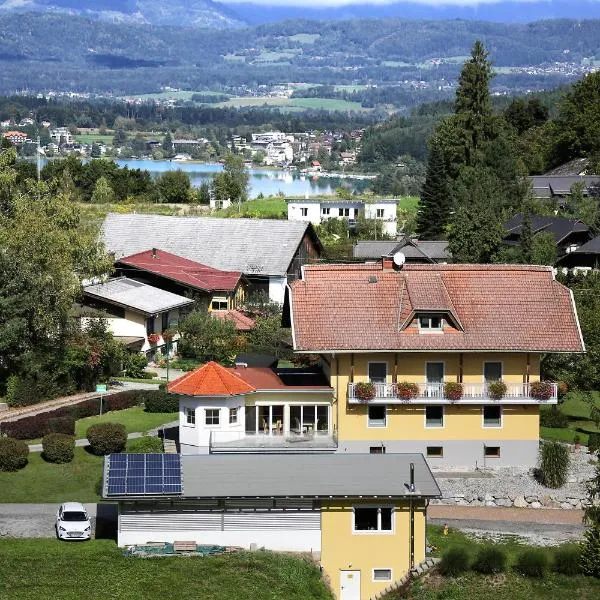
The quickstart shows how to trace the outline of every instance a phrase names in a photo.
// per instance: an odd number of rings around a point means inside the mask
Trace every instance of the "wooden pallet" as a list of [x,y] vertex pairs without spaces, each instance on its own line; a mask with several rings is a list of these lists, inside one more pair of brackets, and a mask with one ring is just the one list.
[[174,541],[173,548],[175,552],[196,552],[196,541]]

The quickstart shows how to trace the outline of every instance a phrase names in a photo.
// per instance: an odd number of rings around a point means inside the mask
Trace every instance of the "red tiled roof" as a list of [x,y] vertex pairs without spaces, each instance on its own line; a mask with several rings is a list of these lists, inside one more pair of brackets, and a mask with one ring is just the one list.
[[233,322],[237,331],[249,331],[254,328],[255,322],[249,317],[240,311],[236,310],[219,310],[210,312],[212,316],[221,320],[229,320]]
[[169,383],[167,390],[171,393],[193,396],[232,396],[254,392],[256,389],[228,369],[215,362],[211,361]]
[[[554,280],[551,268],[519,265],[459,265],[425,264],[405,265],[401,271],[383,270],[380,265],[310,265],[304,267],[304,279],[291,284],[291,305],[295,349],[302,351],[353,350],[476,351],[582,352],[584,347],[570,290]],[[442,310],[454,314],[462,330],[440,335],[418,334],[403,329],[403,325],[412,312]]]
[[236,271],[222,271],[159,249],[149,250],[121,258],[118,262],[145,271],[153,273],[189,286],[206,291],[225,291],[232,292],[236,289],[242,274]]
[[299,385],[295,386],[286,384],[275,371],[269,368],[245,367],[226,368],[215,362],[209,362],[169,383],[167,390],[171,393],[192,396],[232,396],[250,393],[263,390],[289,390],[293,391],[310,390],[317,390],[330,391],[329,386],[317,385]]

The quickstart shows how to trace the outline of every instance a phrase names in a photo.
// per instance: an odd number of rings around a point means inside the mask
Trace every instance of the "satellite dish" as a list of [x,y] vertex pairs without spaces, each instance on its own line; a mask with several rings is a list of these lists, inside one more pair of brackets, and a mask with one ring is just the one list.
[[393,261],[396,266],[400,268],[405,264],[406,260],[405,254],[399,251],[395,253],[393,257]]

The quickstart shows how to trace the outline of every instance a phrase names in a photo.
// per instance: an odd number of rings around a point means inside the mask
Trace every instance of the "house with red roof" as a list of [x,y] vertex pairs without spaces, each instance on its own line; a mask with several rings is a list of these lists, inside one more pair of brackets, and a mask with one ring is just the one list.
[[291,328],[295,353],[318,354],[336,400],[332,426],[337,432],[337,451],[365,453],[423,452],[432,468],[485,468],[497,466],[535,466],[539,448],[539,416],[541,407],[558,403],[558,383],[545,380],[540,363],[542,355],[556,353],[583,353],[585,349],[571,291],[555,280],[551,267],[517,265],[398,264],[386,256],[380,264],[304,265],[303,278],[289,285],[283,316]]
[[333,391],[320,369],[282,369],[262,367],[249,367],[243,362],[230,369],[214,362],[209,362],[169,383],[168,392],[180,397],[180,446],[182,454],[231,453],[332,452],[335,448],[332,407]]
[[116,269],[119,274],[179,295],[195,299],[194,309],[202,308],[214,314],[216,318],[231,320],[239,331],[249,331],[254,325],[254,321],[237,309],[244,303],[247,289],[247,282],[240,271],[226,271],[208,266],[157,248],[153,248],[119,259],[116,263]]

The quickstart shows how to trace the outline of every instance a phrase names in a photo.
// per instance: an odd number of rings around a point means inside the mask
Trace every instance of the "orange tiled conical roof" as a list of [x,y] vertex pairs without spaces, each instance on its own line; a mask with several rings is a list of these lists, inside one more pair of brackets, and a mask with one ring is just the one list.
[[230,396],[248,393],[256,391],[256,389],[226,368],[215,362],[211,361],[169,383],[167,390],[171,393],[193,396]]

